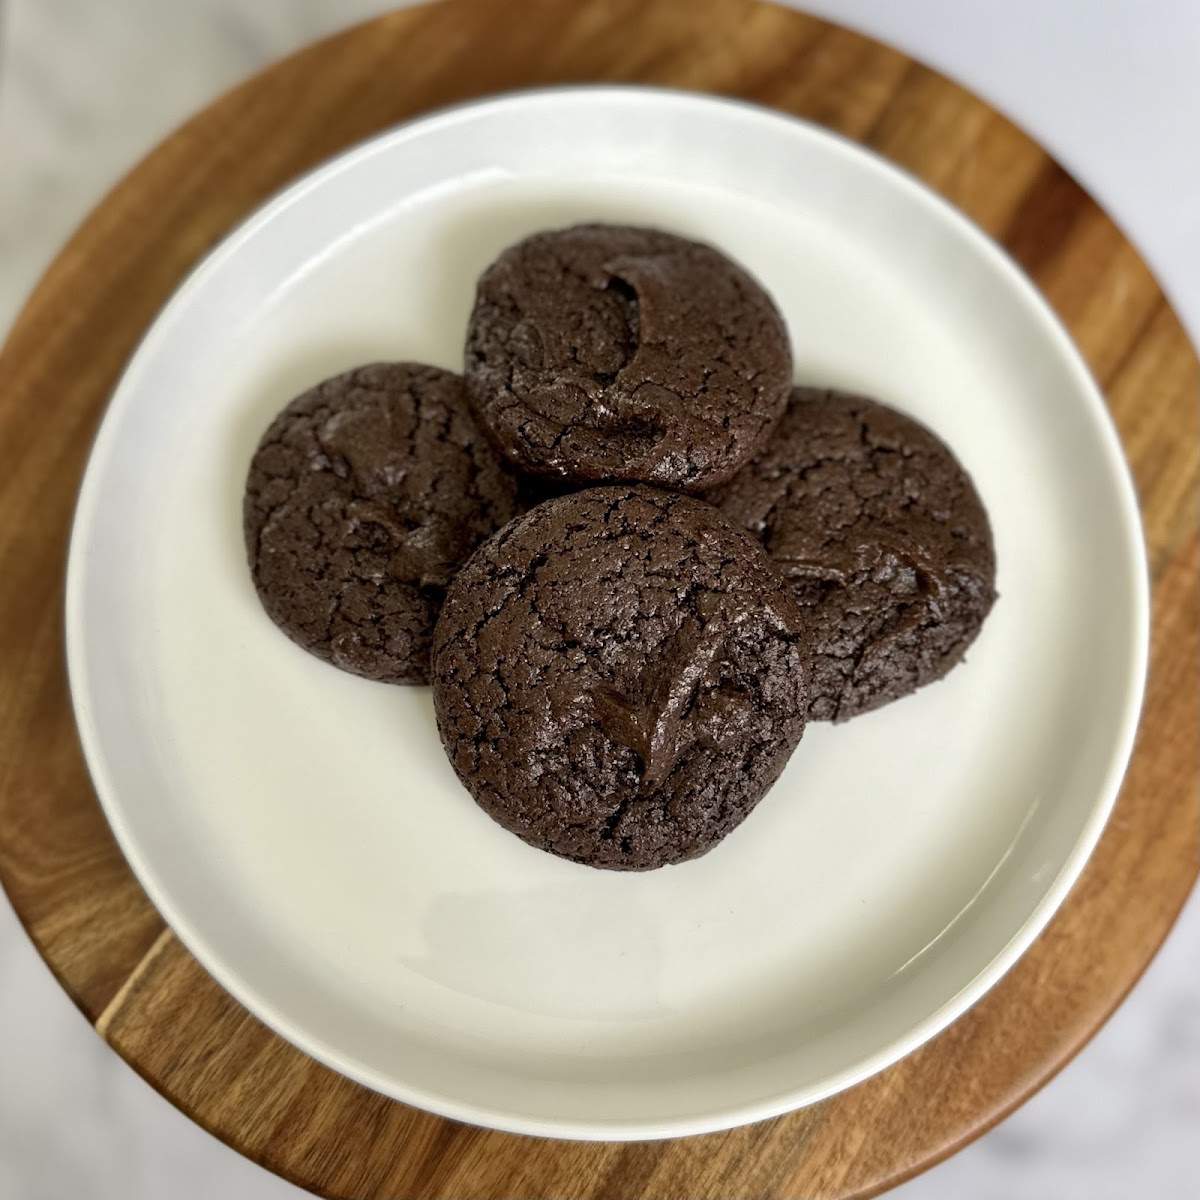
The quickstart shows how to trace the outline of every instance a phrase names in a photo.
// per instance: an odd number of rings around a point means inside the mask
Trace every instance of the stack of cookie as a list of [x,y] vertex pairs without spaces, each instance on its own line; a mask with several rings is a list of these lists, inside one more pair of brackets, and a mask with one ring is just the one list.
[[844,721],[944,676],[963,656],[993,604],[995,560],[987,516],[969,477],[945,445],[917,422],[863,397],[793,386],[787,328],[768,294],[746,271],[713,248],[655,230],[593,225],[535,235],[506,250],[482,275],[467,334],[464,377],[417,364],[373,364],[325,381],[287,406],[264,435],[251,463],[245,499],[245,537],[255,585],[268,614],[298,645],[344,669],[387,683],[432,683],[439,733],[458,776],[487,814],[532,845],[581,863],[613,869],[648,869],[693,858],[712,848],[744,819],[782,771],[810,719]]

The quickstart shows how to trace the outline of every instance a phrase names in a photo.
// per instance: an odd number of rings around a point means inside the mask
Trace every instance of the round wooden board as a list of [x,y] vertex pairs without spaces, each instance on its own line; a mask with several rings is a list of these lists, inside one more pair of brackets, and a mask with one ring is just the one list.
[[[226,95],[160,146],[104,200],[51,267],[13,330],[0,365],[0,876],[25,926],[66,990],[109,1043],[172,1102],[242,1153],[315,1192],[338,1197],[839,1197],[871,1195],[938,1161],[1003,1117],[1066,1063],[1120,1002],[1166,934],[1198,872],[1198,662],[1197,357],[1136,251],[1078,185],[1035,143],[974,96],[894,51],[808,17],[752,0],[523,0],[518,17],[510,0],[455,0],[388,16],[306,49]],[[994,991],[942,1035],[886,1072],[828,1101],[769,1122],[703,1138],[629,1145],[540,1142],[466,1127],[402,1106],[338,1077],[273,1035],[224,993],[177,942],[129,873],[96,803],[76,741],[63,663],[62,580],[70,516],[92,433],[121,368],[154,315],[194,262],[260,201],[335,151],[412,115],[467,97],[524,86],[587,80],[635,80],[733,94],[801,115],[873,147],[949,198],[1008,248],[1059,311],[1104,389],[1139,484],[1154,593],[1152,668],[1138,746],[1113,819],[1089,867],[1049,929]]]

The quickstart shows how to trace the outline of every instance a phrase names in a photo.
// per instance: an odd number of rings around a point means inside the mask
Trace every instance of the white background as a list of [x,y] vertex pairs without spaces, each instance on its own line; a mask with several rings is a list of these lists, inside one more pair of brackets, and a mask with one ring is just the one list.
[[[802,5],[888,41],[971,86],[1037,136],[1098,196],[1147,257],[1194,337],[1200,337],[1200,1],[1190,0],[848,0]],[[249,71],[321,34],[392,6],[369,0],[8,0],[0,36],[0,334],[61,242],[110,184],[185,116]],[[968,1150],[892,1194],[904,1200],[1022,1198],[1026,1200],[1124,1200],[1132,1196],[1184,1200],[1200,1194],[1200,1159],[1193,1150],[1200,1105],[1200,906],[1194,899],[1148,975],[1094,1043],[1032,1102]],[[227,1150],[160,1099],[92,1033],[32,950],[4,901],[0,899],[0,1200],[216,1200],[258,1200],[302,1194]]]

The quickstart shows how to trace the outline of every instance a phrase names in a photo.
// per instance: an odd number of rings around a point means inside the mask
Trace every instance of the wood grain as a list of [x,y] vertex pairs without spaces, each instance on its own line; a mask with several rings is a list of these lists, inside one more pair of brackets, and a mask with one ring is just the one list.
[[[324,1195],[352,1197],[842,1197],[870,1195],[937,1161],[1000,1119],[1068,1060],[1112,1011],[1157,949],[1198,873],[1200,535],[1197,357],[1136,251],[1078,184],[1025,135],[971,94],[892,50],[813,19],[751,0],[524,0],[518,21],[508,0],[455,0],[388,16],[302,51],[225,96],[160,146],[101,203],[53,264],[12,331],[0,364],[0,879],[35,943],[82,1012],[140,1073],[206,1128],[271,1169]],[[634,1145],[555,1143],[479,1131],[403,1107],[339,1078],[274,1036],[221,991],[172,936],[126,868],[93,797],[74,734],[62,655],[62,580],[69,520],[91,435],[114,382],[143,330],[189,267],[257,203],[321,159],[399,120],[453,101],[513,87],[581,80],[639,80],[742,96],[807,117],[871,146],[942,192],[1008,247],[1057,309],[1105,390],[1139,486],[1154,594],[1152,668],[1138,745],[1116,812],[1086,872],[1043,937],[991,993],[936,1040],[884,1073],[828,1101],[776,1120],[708,1137]]]

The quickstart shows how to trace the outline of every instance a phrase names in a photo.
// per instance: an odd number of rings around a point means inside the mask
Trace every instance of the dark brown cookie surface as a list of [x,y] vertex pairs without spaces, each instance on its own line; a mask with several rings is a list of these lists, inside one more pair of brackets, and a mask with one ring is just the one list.
[[433,628],[449,579],[476,546],[517,512],[517,484],[475,422],[460,377],[425,365],[382,363],[365,366],[327,380],[290,403],[268,428],[251,461],[244,499],[244,533],[254,583],[268,615],[299,645],[342,669],[379,681],[425,683]]
[[869,399],[825,390],[796,388],[787,413],[768,445],[731,483],[709,495],[729,519],[755,533],[793,587],[815,653],[809,683],[811,719],[843,720],[891,701],[945,675],[959,661],[976,636],[995,599],[995,557],[988,517],[969,477],[948,448],[921,424]]
[[804,730],[804,652],[797,640],[795,603],[755,541],[703,502],[643,486],[601,487],[549,500],[510,524],[477,551],[451,584],[435,633],[432,675],[439,732],[457,774],[485,812],[533,846],[594,867],[639,870],[690,859],[706,852],[743,820],[779,774]]
[[535,235],[507,249],[481,276],[466,343],[465,372],[473,401],[495,442],[514,465],[543,478],[582,485],[601,481],[642,482],[694,491],[726,480],[751,456],[783,412],[791,379],[791,355],[786,328],[770,297],[745,271],[713,248],[655,230],[607,225],[589,225]]

